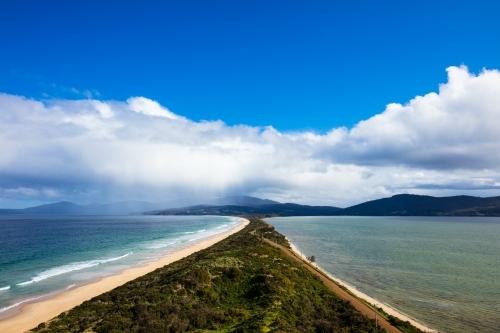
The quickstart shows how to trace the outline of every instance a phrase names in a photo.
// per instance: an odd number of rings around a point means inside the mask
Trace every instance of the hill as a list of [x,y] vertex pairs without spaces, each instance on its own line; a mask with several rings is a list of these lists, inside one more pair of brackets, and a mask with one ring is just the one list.
[[500,197],[492,197],[486,198],[467,196],[437,197],[405,194],[401,194],[386,198],[370,201],[346,208],[341,211],[341,215],[382,216],[474,216],[500,216]]
[[[225,196],[227,197],[213,198],[185,198],[165,201],[157,205],[162,206],[155,209],[148,209],[151,210],[170,209],[203,205],[208,206],[240,205],[241,206],[256,205],[279,204],[279,202],[255,197],[247,196]],[[147,209],[142,211],[147,211]]]
[[486,198],[466,196],[438,197],[404,194],[400,194],[387,198],[379,199],[358,204],[344,209],[331,206],[313,206],[290,203],[281,204],[275,201],[246,196],[234,196],[206,199],[181,199],[155,203],[140,201],[125,201],[107,204],[78,205],[70,202],[60,202],[22,209],[0,209],[0,215],[121,215],[140,214],[144,213],[150,215],[249,215],[272,216],[500,216],[500,197],[490,197]]
[[147,212],[146,214],[159,215],[256,215],[269,217],[276,216],[500,216],[500,197],[494,197],[486,198],[467,196],[439,197],[402,194],[391,197],[370,201],[342,209],[337,207],[327,206],[315,206],[301,205],[289,203],[283,204],[254,205],[242,206],[235,205],[213,206],[207,206],[203,205],[188,207]]
[[270,200],[247,196],[229,196],[220,198],[201,198],[181,199],[168,201],[157,203],[130,200],[106,204],[101,204],[79,205],[65,201],[22,209],[0,209],[0,215],[127,215],[163,209],[169,209],[197,205],[238,205],[242,206],[251,205],[258,205],[279,204],[278,202]]
[[126,215],[141,212],[147,210],[151,210],[158,209],[159,205],[155,203],[136,201],[126,201],[107,204],[100,204],[80,205],[65,201],[21,209],[0,209],[0,215]]
[[177,209],[171,209],[149,212],[145,214],[158,215],[233,215],[237,216],[242,215],[279,216],[326,216],[337,215],[343,209],[329,206],[310,206],[287,203],[285,204],[249,205],[247,206],[232,205],[218,206],[206,206],[202,205]]

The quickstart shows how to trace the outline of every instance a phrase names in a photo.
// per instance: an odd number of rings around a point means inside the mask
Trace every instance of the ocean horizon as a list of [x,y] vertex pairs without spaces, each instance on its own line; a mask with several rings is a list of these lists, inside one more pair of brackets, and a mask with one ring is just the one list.
[[170,253],[192,245],[208,237],[223,233],[240,223],[239,218],[218,216],[59,216],[0,216],[0,271],[0,320],[18,312],[23,305],[41,300],[82,285],[94,282],[105,276],[118,274],[125,269],[143,265],[148,262],[154,261]]
[[443,332],[498,332],[500,328],[500,255],[500,218],[433,217],[278,217],[265,219],[279,232],[285,235],[304,256],[316,255],[316,263],[321,269],[365,294],[433,329]]

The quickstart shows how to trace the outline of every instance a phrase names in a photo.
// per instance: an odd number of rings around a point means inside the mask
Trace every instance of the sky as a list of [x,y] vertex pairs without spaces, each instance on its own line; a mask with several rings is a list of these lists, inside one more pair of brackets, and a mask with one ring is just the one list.
[[441,196],[465,194],[479,196],[500,195],[500,29],[500,3],[493,1],[293,1],[281,2],[259,1],[85,1],[1,1],[0,7],[0,208],[18,208],[63,200],[84,204],[132,199],[154,201],[196,196],[252,195],[280,201],[344,207],[364,201],[404,193]]

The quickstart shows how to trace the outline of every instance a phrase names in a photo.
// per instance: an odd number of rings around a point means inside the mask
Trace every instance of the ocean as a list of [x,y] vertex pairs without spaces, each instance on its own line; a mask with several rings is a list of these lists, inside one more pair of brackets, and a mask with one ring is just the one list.
[[347,283],[362,292],[392,307],[426,325],[441,332],[500,332],[500,218],[474,217],[289,217],[265,219],[283,234],[305,255],[315,255],[318,266],[335,277]]
[[104,276],[116,274],[127,268],[138,266],[157,259],[175,250],[189,246],[207,237],[224,232],[241,223],[239,218],[215,216],[0,216],[0,320],[12,314],[22,305],[95,281]]

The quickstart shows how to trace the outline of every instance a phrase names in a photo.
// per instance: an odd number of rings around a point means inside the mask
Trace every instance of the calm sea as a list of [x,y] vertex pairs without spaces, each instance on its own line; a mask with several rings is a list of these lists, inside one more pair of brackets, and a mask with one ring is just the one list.
[[396,309],[441,332],[500,332],[500,218],[434,217],[291,217],[265,219],[291,240],[303,254],[316,256],[318,265],[326,271],[368,295]]
[[127,268],[140,265],[158,258],[177,249],[188,246],[204,238],[226,231],[240,223],[239,219],[230,217],[210,216],[190,216],[182,217],[160,216],[94,216],[90,217],[56,216],[0,216],[0,319],[9,315],[22,304],[96,280],[103,276],[115,274]]

